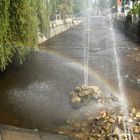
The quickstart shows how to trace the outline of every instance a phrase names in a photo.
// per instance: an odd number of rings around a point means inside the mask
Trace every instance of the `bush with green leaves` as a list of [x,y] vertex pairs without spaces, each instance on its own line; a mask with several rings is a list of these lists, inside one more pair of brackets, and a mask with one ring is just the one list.
[[133,8],[131,9],[131,13],[134,15],[140,15],[140,4],[134,4]]
[[46,0],[1,0],[0,3],[0,70],[5,70],[6,68],[12,61],[15,56],[19,61],[21,63],[23,62],[28,51],[37,46],[38,42],[38,32],[40,32],[44,34],[47,34],[47,30],[49,26],[49,12],[46,4]]

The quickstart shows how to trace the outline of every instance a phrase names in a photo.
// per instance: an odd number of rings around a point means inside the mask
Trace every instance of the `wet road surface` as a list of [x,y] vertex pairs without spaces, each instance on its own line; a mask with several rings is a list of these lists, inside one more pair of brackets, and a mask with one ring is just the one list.
[[[85,35],[84,24],[73,28],[51,39],[40,46],[41,50],[38,52],[31,54],[27,59],[24,65],[19,66],[15,65],[10,68],[4,73],[0,75],[0,123],[5,124],[28,128],[51,131],[61,126],[66,120],[70,116],[74,114],[77,117],[82,116],[83,111],[85,115],[93,112],[96,110],[95,105],[87,106],[79,110],[72,109],[69,99],[69,94],[76,86],[80,86],[84,84],[84,67],[83,60],[84,54],[83,54],[85,39]],[[89,84],[100,86],[105,95],[114,91],[118,88],[116,71],[116,67],[110,25],[106,17],[98,17],[90,19],[88,26],[89,34],[89,71]],[[140,104],[139,100],[140,98],[140,85],[139,81],[140,77],[140,46],[132,41],[127,39],[122,33],[115,29],[115,38],[122,70],[121,71],[126,87],[126,92],[131,105],[139,108]]]

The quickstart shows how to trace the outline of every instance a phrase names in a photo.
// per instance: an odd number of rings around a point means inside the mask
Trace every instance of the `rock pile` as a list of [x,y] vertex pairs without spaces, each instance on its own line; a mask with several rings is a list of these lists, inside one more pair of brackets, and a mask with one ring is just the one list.
[[72,105],[75,109],[79,109],[79,108],[87,103],[92,100],[96,101],[97,102],[102,104],[103,103],[107,102],[118,101],[118,98],[116,97],[112,94],[111,93],[111,97],[106,98],[102,93],[102,91],[98,88],[100,87],[94,86],[86,86],[84,85],[81,87],[74,88],[76,89],[74,91],[70,93],[70,100]]
[[[67,135],[82,139],[83,140],[140,140],[140,112],[134,108],[130,109],[128,115],[126,117],[120,107],[115,110],[107,110],[106,108],[102,107],[98,112],[96,115],[92,115],[88,116],[85,120],[74,121],[74,122],[67,121],[67,127],[63,127],[59,132],[64,135]],[[106,102],[111,99],[111,100],[118,101],[118,100],[115,96],[111,96],[111,98],[109,98],[105,99],[102,94],[101,90],[98,87],[94,86],[83,86],[75,89],[75,91],[71,93],[71,100],[72,104],[79,103],[83,102],[83,100],[87,100],[88,97],[92,97],[98,101],[100,99]]]
[[[136,111],[136,109],[134,108],[132,109],[131,109],[128,117],[124,116],[121,114],[123,114],[122,111],[117,110],[108,112],[104,110],[100,110],[97,116],[89,116],[86,120],[77,122],[70,123],[67,125],[71,126],[66,128],[68,129],[63,129],[63,134],[68,135],[85,140],[140,140],[140,112]],[[124,127],[124,120],[125,122],[126,127]],[[125,130],[129,130],[130,131],[125,131]]]

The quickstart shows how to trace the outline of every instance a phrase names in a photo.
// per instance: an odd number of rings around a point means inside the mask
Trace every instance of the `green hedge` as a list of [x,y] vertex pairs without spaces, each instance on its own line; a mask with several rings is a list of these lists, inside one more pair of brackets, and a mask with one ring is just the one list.
[[22,63],[23,62],[28,51],[32,48],[38,45],[38,31],[46,35],[49,24],[49,12],[46,4],[46,0],[1,0],[0,3],[0,70],[5,70],[9,63],[11,63],[15,54],[20,63]]

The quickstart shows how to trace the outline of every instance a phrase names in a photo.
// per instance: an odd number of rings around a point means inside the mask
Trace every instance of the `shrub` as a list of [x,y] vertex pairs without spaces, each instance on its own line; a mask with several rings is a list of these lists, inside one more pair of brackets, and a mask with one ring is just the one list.
[[140,15],[140,4],[134,4],[133,8],[131,9],[131,13],[134,15],[138,15],[136,14]]

